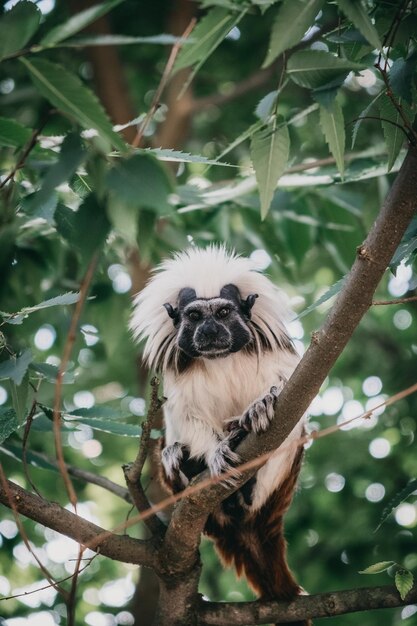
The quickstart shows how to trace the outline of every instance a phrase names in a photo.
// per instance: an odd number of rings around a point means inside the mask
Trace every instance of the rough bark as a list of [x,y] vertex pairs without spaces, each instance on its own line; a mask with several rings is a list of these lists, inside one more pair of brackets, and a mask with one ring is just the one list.
[[264,602],[260,601],[241,603],[214,603],[206,602],[201,603],[199,626],[245,626],[249,624],[268,624],[272,622],[289,623],[306,618],[314,618],[329,617],[366,610],[391,608],[403,606],[417,601],[417,585],[410,591],[405,600],[401,600],[398,590],[393,586],[382,586],[384,587],[364,588],[319,594],[311,596],[302,596],[291,602]]

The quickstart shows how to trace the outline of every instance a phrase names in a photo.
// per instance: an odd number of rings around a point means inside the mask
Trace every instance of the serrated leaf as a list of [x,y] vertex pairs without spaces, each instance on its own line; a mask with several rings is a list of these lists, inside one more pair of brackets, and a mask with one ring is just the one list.
[[43,38],[40,43],[44,46],[52,46],[70,37],[80,31],[93,22],[104,15],[124,0],[108,0],[108,1],[92,6],[74,15],[61,24],[50,30]]
[[100,102],[92,91],[84,85],[78,77],[59,65],[43,59],[31,59],[21,58],[20,60],[28,70],[35,85],[41,94],[53,105],[63,112],[67,114],[85,129],[96,129],[101,136],[121,151],[125,152],[128,148],[120,136],[113,131],[112,125]]
[[267,55],[262,67],[270,65],[280,54],[300,41],[307,31],[314,23],[314,19],[319,12],[325,0],[285,0],[281,5],[273,23],[268,51]]
[[[71,179],[79,166],[87,156],[86,152],[78,134],[69,134],[64,138],[59,155],[58,161],[50,167],[41,185],[40,190],[30,195],[25,197],[22,203],[22,210],[29,215],[45,219],[49,222],[51,222],[56,208],[57,200],[55,193],[56,187]],[[55,201],[51,203],[53,195]]]
[[394,565],[395,565],[395,561],[382,561],[369,566],[363,570],[359,571],[360,574],[378,574],[383,572],[387,570]]
[[376,532],[383,524],[396,507],[408,498],[412,494],[417,491],[417,478],[409,482],[404,488],[395,495],[384,509],[379,523],[375,531]]
[[261,201],[261,218],[264,219],[267,214],[279,179],[285,170],[288,161],[290,146],[290,139],[287,125],[279,125],[275,116],[271,123],[260,130],[254,133],[251,139],[251,157],[254,168]]
[[374,105],[384,93],[386,92],[382,91],[373,98],[373,99],[365,108],[359,115],[354,124],[352,130],[352,136],[351,149],[353,149],[356,141],[357,134],[362,123]]
[[47,300],[33,306],[23,308],[22,310],[15,313],[9,313],[0,311],[0,314],[7,323],[21,323],[25,316],[39,310],[55,306],[68,305],[73,304],[78,301],[80,296],[79,292],[67,292],[67,293]]
[[326,141],[333,156],[341,176],[343,179],[344,172],[345,131],[344,120],[342,109],[337,100],[334,100],[333,104],[328,108],[320,105],[320,122]]
[[[57,366],[47,363],[38,363],[32,362],[29,366],[29,370],[33,371],[39,374],[45,378],[48,382],[55,383],[57,378],[58,372],[59,370]],[[74,374],[71,372],[66,372],[64,375],[62,380],[63,384],[71,384],[74,382],[75,378]]]
[[337,0],[337,3],[341,10],[356,27],[369,43],[371,43],[376,49],[381,50],[382,46],[379,36],[361,0]]
[[71,417],[96,418],[110,420],[120,420],[125,419],[131,416],[130,412],[123,411],[106,406],[94,406],[87,408],[80,408],[72,411],[68,415]]
[[326,86],[333,81],[338,80],[345,76],[351,71],[357,71],[365,69],[365,65],[360,64],[344,59],[338,57],[329,52],[318,50],[310,50],[306,51],[299,51],[291,55],[288,62],[287,71],[288,76],[297,84],[303,87],[314,89]]
[[14,409],[1,406],[0,409],[0,443],[2,443],[19,427],[19,423]]
[[142,430],[138,425],[121,423],[103,419],[83,417],[78,417],[76,418],[64,418],[67,423],[74,421],[89,426],[95,430],[117,435],[131,437],[139,437]]
[[0,60],[22,49],[28,42],[37,30],[40,23],[41,13],[37,6],[32,2],[21,0],[8,11],[0,18]]
[[110,35],[102,35],[79,37],[71,39],[59,44],[60,47],[73,47],[112,46],[144,44],[157,45],[174,45],[180,42],[182,46],[192,44],[192,39],[183,40],[181,37],[177,37],[169,34],[163,34],[143,37],[112,34]]
[[[58,472],[58,468],[46,459],[40,455],[36,453],[26,450],[25,456],[28,463],[33,466],[39,468],[53,471]],[[0,446],[0,451],[14,459],[20,462],[23,462],[23,450],[21,447],[7,443]]]
[[84,263],[88,263],[93,255],[104,243],[110,229],[110,223],[104,207],[98,200],[95,194],[91,194],[84,199],[77,211],[73,211],[64,206],[59,206],[55,215],[55,220],[58,232],[76,249],[80,252]]
[[0,363],[0,379],[10,379],[17,385],[21,384],[29,366],[33,358],[32,353],[30,349],[26,349],[19,357],[12,357],[9,359]]
[[[388,151],[388,156],[387,171],[389,172],[392,168],[404,143],[407,139],[406,135],[403,128],[404,124],[403,120],[399,112],[394,106],[389,98],[385,97],[380,102],[379,106],[382,128]],[[412,123],[411,110],[407,103],[401,98],[397,101],[401,106],[405,114]]]
[[138,149],[136,153],[145,154],[153,154],[158,160],[170,162],[199,163],[207,165],[216,165],[236,168],[240,166],[218,161],[221,157],[217,159],[209,159],[201,155],[188,153],[172,149],[154,148],[147,148],[143,149]]
[[344,276],[331,286],[319,299],[304,310],[297,316],[297,319],[300,319],[308,314],[314,310],[319,306],[327,301],[339,292],[343,286],[346,278],[346,276]]
[[409,570],[401,569],[396,572],[395,577],[395,583],[396,587],[400,594],[401,599],[404,601],[406,597],[413,587],[414,581],[413,575]]
[[24,145],[29,140],[32,135],[32,130],[20,124],[12,119],[0,117],[0,146],[18,148]]
[[177,57],[174,67],[174,72],[195,64],[207,58],[214,48],[212,47],[218,45],[230,31],[234,24],[235,19],[235,15],[229,13],[226,9],[218,7],[211,9],[203,18],[201,18],[193,30],[191,35],[194,43],[182,48]]
[[20,384],[18,385],[12,380],[10,380],[10,388],[11,392],[12,404],[16,414],[19,425],[23,422],[26,417],[27,413],[27,406],[29,387],[29,376],[27,370]]
[[391,67],[389,74],[389,82],[392,89],[396,95],[404,99],[407,103],[412,104],[412,93],[414,82],[415,73],[417,61],[417,53],[413,52],[407,59],[401,57],[395,60]]
[[277,98],[278,90],[273,90],[275,91],[270,92],[263,97],[258,103],[254,112],[259,119],[265,123],[273,112],[273,108],[275,104]]
[[136,154],[128,159],[117,161],[106,177],[106,183],[109,191],[127,205],[150,208],[162,214],[173,209],[168,202],[168,196],[172,189],[171,181],[164,169],[153,156],[146,154]]

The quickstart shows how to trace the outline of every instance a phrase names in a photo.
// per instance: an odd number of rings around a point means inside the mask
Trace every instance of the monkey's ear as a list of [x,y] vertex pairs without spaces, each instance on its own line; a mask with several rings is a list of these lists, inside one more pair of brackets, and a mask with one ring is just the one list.
[[242,307],[245,313],[250,320],[251,317],[251,310],[254,305],[257,298],[259,297],[258,294],[251,294],[243,301],[242,299]]
[[173,319],[174,325],[179,321],[179,313],[177,308],[174,309],[171,304],[167,303],[163,305],[167,312],[170,318]]

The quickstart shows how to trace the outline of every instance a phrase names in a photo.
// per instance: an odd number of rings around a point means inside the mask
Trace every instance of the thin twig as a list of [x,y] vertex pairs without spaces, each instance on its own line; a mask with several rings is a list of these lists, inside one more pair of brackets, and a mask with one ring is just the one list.
[[[138,511],[142,512],[151,508],[150,504],[141,482],[141,475],[147,456],[152,427],[161,408],[162,403],[158,396],[160,380],[155,376],[151,381],[151,395],[150,404],[146,419],[142,424],[142,432],[137,456],[133,463],[124,465],[123,469],[127,486],[132,499]],[[165,533],[166,528],[162,521],[157,517],[151,517],[147,519],[147,525],[150,531],[155,535],[161,535]]]
[[66,604],[67,612],[67,626],[75,626],[75,622],[76,616],[75,612],[76,604],[76,594],[79,575],[81,571],[81,563],[85,549],[84,547],[79,544],[78,556],[76,562],[75,569],[71,578],[71,587],[68,595],[68,599]]
[[162,94],[169,79],[177,56],[185,40],[189,35],[194,27],[197,19],[193,18],[192,19],[184,32],[180,40],[175,43],[172,48],[162,76],[159,84],[154,96],[151,106],[132,143],[133,147],[138,148],[148,125],[155,114],[160,104],[160,101]]
[[63,478],[68,496],[71,503],[76,510],[77,497],[65,463],[62,445],[61,434],[61,414],[60,410],[63,380],[68,364],[76,338],[77,327],[85,300],[96,268],[100,252],[96,251],[92,257],[80,287],[80,297],[76,304],[72,318],[62,358],[58,370],[55,388],[53,411],[53,428],[57,460],[60,472]]
[[412,296],[404,298],[398,298],[391,300],[376,300],[372,302],[372,305],[376,306],[398,304],[413,302],[417,301],[417,294],[416,296]]

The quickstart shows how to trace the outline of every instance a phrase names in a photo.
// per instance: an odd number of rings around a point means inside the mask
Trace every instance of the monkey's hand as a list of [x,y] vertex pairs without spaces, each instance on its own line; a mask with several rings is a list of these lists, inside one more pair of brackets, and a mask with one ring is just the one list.
[[188,447],[181,445],[179,442],[163,447],[161,458],[163,469],[165,473],[167,482],[175,494],[176,492],[183,490],[186,486],[188,481],[181,471],[181,464],[186,453],[188,456]]
[[247,409],[239,420],[239,426],[248,432],[252,431],[258,434],[267,430],[271,421],[274,416],[274,412],[276,401],[282,388],[282,384],[281,387],[272,386],[269,393],[268,393],[262,398],[256,401]]
[[232,450],[230,438],[229,436],[224,439],[219,441],[212,454],[208,462],[209,468],[212,476],[219,476],[222,474],[227,474],[223,482],[231,486],[235,486],[235,480],[239,478],[240,474],[236,467],[240,462],[240,459],[237,453]]

